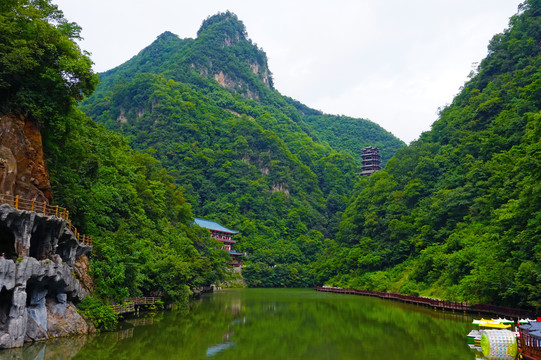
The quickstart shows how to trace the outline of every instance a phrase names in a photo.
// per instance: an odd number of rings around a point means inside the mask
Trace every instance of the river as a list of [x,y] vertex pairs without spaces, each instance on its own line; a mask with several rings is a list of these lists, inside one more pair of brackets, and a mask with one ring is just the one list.
[[310,289],[233,289],[204,295],[190,304],[190,309],[145,314],[139,318],[125,320],[120,331],[98,335],[61,339],[28,345],[24,349],[0,350],[0,359],[30,359],[34,360],[51,359],[149,359],[153,360],[170,359],[262,360],[267,359],[392,359],[441,360],[476,359],[466,343],[466,335],[471,328],[471,317],[378,298],[317,292]]

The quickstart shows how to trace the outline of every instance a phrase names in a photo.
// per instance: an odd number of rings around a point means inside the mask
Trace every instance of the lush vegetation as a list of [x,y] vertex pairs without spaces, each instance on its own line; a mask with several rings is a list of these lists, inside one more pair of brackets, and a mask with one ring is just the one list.
[[184,301],[192,288],[211,283],[219,278],[224,257],[220,251],[214,250],[206,232],[192,225],[193,220],[191,208],[179,190],[171,183],[172,179],[156,160],[147,154],[133,152],[123,137],[94,123],[75,109],[66,120],[69,130],[66,134],[44,129],[44,146],[48,159],[55,200],[70,209],[70,215],[81,231],[94,236],[94,253],[91,264],[98,297],[120,300],[124,297],[162,293],[166,301]]
[[[155,156],[172,175],[174,183],[181,187],[198,217],[209,218],[241,232],[238,248],[251,254],[243,276],[251,286],[304,286],[313,284],[313,276],[308,267],[320,254],[324,238],[335,236],[342,213],[348,204],[360,169],[353,155],[336,152],[329,144],[315,141],[318,131],[305,122],[303,114],[291,100],[283,97],[273,87],[265,53],[248,39],[244,25],[230,12],[207,18],[203,23],[196,39],[181,39],[170,33],[161,34],[155,42],[126,63],[101,75],[102,82],[94,94],[80,108],[97,121],[126,135],[133,147]],[[374,124],[364,121],[367,128],[366,134],[354,133],[348,135],[365,144],[375,141],[393,151],[401,142]]]
[[385,131],[378,125],[368,120],[335,115],[328,115],[316,110],[311,109],[297,101],[286,97],[286,100],[298,110],[302,116],[302,120],[308,125],[307,130],[312,138],[317,139],[322,142],[326,142],[335,150],[352,155],[359,165],[361,165],[361,159],[362,149],[368,146],[374,146],[379,148],[382,161],[382,167],[395,154],[397,150],[405,146],[404,142]]
[[26,0],[4,0],[0,5],[0,113],[14,112],[30,116],[43,123],[53,122],[66,115],[75,101],[92,92],[96,87],[98,79],[91,69],[92,63],[86,53],[81,52],[74,40],[79,39],[80,28],[77,24],[68,22],[57,8],[48,1]]
[[519,13],[511,18],[509,29],[493,38],[488,47],[489,53],[450,105],[444,108],[431,129],[408,147],[400,150],[387,164],[386,169],[360,181],[358,195],[345,212],[336,241],[329,241],[325,247],[327,255],[314,266],[319,281],[349,287],[427,295],[450,299],[537,307],[541,306],[541,140],[541,0],[529,0],[520,6]]
[[191,208],[179,188],[172,184],[173,179],[151,155],[133,151],[124,137],[96,124],[73,106],[83,94],[91,92],[96,81],[89,58],[81,52],[73,41],[78,35],[78,27],[64,19],[62,12],[48,1],[10,0],[0,4],[0,61],[3,65],[0,69],[1,114],[24,114],[29,121],[38,121],[42,126],[43,144],[55,197],[55,202],[69,209],[72,220],[81,232],[93,237],[94,252],[91,258],[91,269],[95,286],[94,296],[99,302],[88,300],[83,307],[90,317],[97,316],[100,326],[106,329],[112,326],[107,312],[98,303],[118,301],[128,296],[159,294],[168,302],[186,302],[191,288],[213,283],[223,277],[225,256],[218,248],[218,243],[210,240],[207,231],[194,226]]
[[[41,124],[56,202],[68,208],[80,230],[94,237],[95,252],[91,263],[98,300],[118,300],[127,296],[163,294],[165,301],[185,301],[192,288],[224,279],[225,252],[218,251],[205,230],[194,227],[192,214],[217,221],[241,232],[237,249],[250,253],[243,275],[250,286],[303,286],[323,283],[382,291],[388,290],[460,300],[538,307],[541,303],[541,166],[541,0],[529,0],[522,4],[505,32],[495,36],[489,45],[489,53],[450,105],[441,110],[439,120],[413,144],[394,153],[403,143],[367,120],[325,115],[275,91],[265,53],[248,39],[244,25],[229,11],[205,19],[196,39],[181,39],[167,32],[130,61],[101,75],[102,82],[93,94],[75,110],[73,103],[94,89],[96,82],[89,59],[74,43],[80,28],[64,19],[62,13],[47,1],[9,0],[0,4],[0,112],[23,114]],[[366,145],[380,146],[387,169],[359,180],[358,153]],[[84,310],[103,319],[103,327],[110,326],[98,303],[88,300]]]
[[113,311],[112,307],[108,306],[97,298],[90,296],[86,296],[78,305],[78,311],[87,319],[93,323],[97,331],[112,331],[116,329],[118,324],[118,319],[117,314]]

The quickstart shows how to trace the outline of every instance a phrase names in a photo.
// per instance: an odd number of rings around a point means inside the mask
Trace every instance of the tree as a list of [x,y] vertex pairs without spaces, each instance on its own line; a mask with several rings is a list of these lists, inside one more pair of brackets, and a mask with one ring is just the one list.
[[0,4],[0,113],[16,113],[31,117],[46,124],[68,113],[72,104],[83,97],[91,94],[97,85],[99,77],[91,70],[92,62],[86,52],[82,52],[74,40],[79,40],[81,28],[77,24],[67,21],[60,10],[48,0],[3,0]]

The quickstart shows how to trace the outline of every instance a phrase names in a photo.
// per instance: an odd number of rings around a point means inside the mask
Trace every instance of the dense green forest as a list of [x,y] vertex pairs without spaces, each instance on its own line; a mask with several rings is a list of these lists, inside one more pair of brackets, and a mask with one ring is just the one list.
[[[0,4],[0,114],[20,114],[40,124],[56,203],[70,209],[74,223],[85,233],[93,236],[95,250],[90,263],[96,286],[95,298],[107,302],[138,295],[163,294],[165,301],[185,302],[192,288],[226,279],[228,273],[224,267],[226,255],[204,230],[193,225],[193,216],[207,218],[240,231],[237,248],[248,253],[242,275],[250,286],[305,286],[323,284],[519,306],[540,307],[541,297],[541,110],[541,0],[524,1],[505,32],[491,39],[488,55],[449,106],[445,107],[431,129],[409,146],[368,120],[326,115],[280,94],[274,87],[265,52],[250,41],[243,23],[229,11],[205,19],[195,39],[182,39],[167,31],[125,64],[100,75],[100,85],[89,57],[76,44],[81,28],[67,21],[51,1],[9,0]],[[380,147],[387,168],[368,177],[359,178],[359,150],[368,145]]]
[[325,244],[326,257],[319,260],[315,266],[318,282],[348,287],[426,295],[455,300],[537,307],[541,305],[541,72],[541,0],[528,0],[521,5],[506,31],[493,37],[488,46],[488,54],[451,104],[445,107],[431,129],[408,147],[398,151],[382,171],[360,181],[358,195],[345,211],[336,240]]
[[405,146],[404,142],[397,138],[389,137],[389,133],[381,130],[382,128],[369,120],[353,118],[347,116],[329,115],[316,110],[312,109],[293,99],[286,97],[286,101],[297,109],[302,114],[302,119],[307,125],[306,130],[312,138],[322,142],[326,142],[335,150],[353,155],[358,164],[361,165],[361,159],[362,149],[367,146],[374,146],[379,148],[382,162],[382,167],[395,154],[397,150]]
[[224,266],[226,256],[209,237],[207,231],[194,226],[191,206],[161,164],[149,154],[133,151],[124,137],[95,123],[74,107],[77,100],[94,90],[98,79],[91,69],[92,61],[73,41],[79,38],[80,27],[65,20],[61,11],[47,1],[10,0],[0,5],[0,85],[0,114],[19,114],[41,125],[44,149],[56,203],[69,208],[73,223],[83,232],[94,238],[94,251],[91,257],[91,267],[95,288],[94,298],[103,303],[120,300],[128,296],[161,294],[166,302],[185,302],[193,288],[209,284],[226,277]]
[[[377,125],[366,120],[348,119],[359,123],[355,131],[342,137],[343,148],[353,145],[348,151],[338,152],[323,134],[327,117],[329,126],[341,120],[319,113],[283,96],[274,89],[265,53],[249,40],[243,23],[233,13],[227,12],[209,17],[203,22],[196,39],[181,39],[169,32],[160,35],[157,40],[126,63],[101,75],[101,83],[94,94],[79,107],[96,121],[125,135],[133,147],[157,158],[170,173],[175,184],[181,187],[197,216],[210,219],[240,231],[237,248],[250,254],[243,274],[248,284],[256,286],[304,286],[313,284],[314,275],[310,271],[310,265],[320,253],[324,239],[335,235],[343,212],[350,200],[359,176],[358,147],[378,143],[388,156],[405,144]],[[313,115],[320,120],[318,126],[313,126],[304,120]]]

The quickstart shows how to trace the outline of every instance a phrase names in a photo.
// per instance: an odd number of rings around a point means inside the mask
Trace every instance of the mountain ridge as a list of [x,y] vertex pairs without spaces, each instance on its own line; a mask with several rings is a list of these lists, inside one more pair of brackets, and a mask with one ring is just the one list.
[[[206,217],[242,231],[239,248],[253,254],[253,264],[281,265],[269,274],[258,271],[264,267],[254,265],[249,282],[263,286],[280,286],[282,276],[271,275],[284,270],[293,277],[281,286],[299,286],[311,284],[308,264],[315,259],[325,237],[332,236],[337,230],[341,215],[352,193],[360,171],[359,164],[352,151],[348,154],[336,151],[329,141],[319,141],[316,130],[304,121],[304,115],[273,87],[265,53],[249,40],[243,24],[232,13],[221,13],[205,19],[197,39],[182,40],[170,33],[165,33],[128,62],[101,75],[103,81],[94,94],[81,105],[81,109],[97,121],[127,136],[134,148],[152,153],[174,177],[177,185],[182,187],[199,217]],[[374,124],[390,148],[399,147],[404,144]],[[372,144],[371,138],[363,138],[358,143]]]

